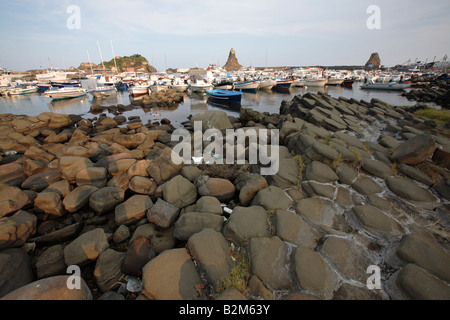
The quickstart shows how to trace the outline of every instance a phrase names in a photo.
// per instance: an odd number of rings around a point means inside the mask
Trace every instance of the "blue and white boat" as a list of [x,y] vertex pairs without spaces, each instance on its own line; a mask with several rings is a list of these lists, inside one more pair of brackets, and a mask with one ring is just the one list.
[[39,91],[44,92],[50,89],[52,86],[50,82],[46,83],[37,83],[36,87],[37,86],[39,90]]
[[241,92],[237,92],[225,90],[215,89],[217,90],[207,90],[206,93],[209,98],[216,101],[234,103],[240,104],[242,99],[242,94]]
[[51,86],[54,88],[64,88],[68,87],[70,88],[77,87],[81,87],[81,85],[80,81],[74,80],[69,80],[65,81],[51,81]]

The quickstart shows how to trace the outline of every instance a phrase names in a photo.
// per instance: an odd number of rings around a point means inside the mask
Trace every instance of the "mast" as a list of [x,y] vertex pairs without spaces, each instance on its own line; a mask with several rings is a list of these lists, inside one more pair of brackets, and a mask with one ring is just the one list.
[[105,69],[103,59],[99,43],[99,41],[97,41],[98,48],[100,55],[102,63],[102,67],[104,71]]
[[94,74],[93,71],[92,65],[88,49],[87,48],[87,52],[89,63],[90,68],[91,70],[91,74]]
[[115,66],[117,74],[118,72],[119,74],[119,70],[117,69],[117,65],[115,56],[113,44],[112,39],[111,42],[111,46],[114,59]]

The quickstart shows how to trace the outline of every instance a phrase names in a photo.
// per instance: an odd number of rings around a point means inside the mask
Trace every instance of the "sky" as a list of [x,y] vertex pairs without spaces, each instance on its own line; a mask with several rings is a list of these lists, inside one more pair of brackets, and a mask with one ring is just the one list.
[[[226,62],[230,49],[234,47],[240,65],[257,67],[327,65],[365,65],[372,52],[378,52],[383,65],[390,66],[416,60],[425,61],[439,60],[450,52],[450,0],[324,0],[320,1],[286,0],[132,0],[123,1],[111,0],[0,0],[0,66],[17,71],[46,68],[51,64],[61,68],[78,67],[81,62],[88,62],[87,50],[93,63],[100,64],[101,60],[97,44],[98,40],[104,61],[109,61],[113,58],[112,42],[115,56],[143,55],[159,71],[171,68],[207,67],[211,62],[223,66]],[[379,11],[368,11],[374,4]]]

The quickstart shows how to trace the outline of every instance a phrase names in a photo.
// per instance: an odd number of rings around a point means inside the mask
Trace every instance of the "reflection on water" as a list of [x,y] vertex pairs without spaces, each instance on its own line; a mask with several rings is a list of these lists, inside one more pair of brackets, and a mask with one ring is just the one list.
[[[86,115],[84,116],[91,119],[90,109],[92,105],[108,107],[119,105],[128,105],[134,100],[142,100],[145,96],[134,98],[130,96],[128,92],[118,92],[117,95],[98,99],[89,94],[83,97],[67,100],[53,101],[42,94],[37,93],[24,96],[17,96],[0,98],[0,113],[26,114],[31,116],[35,116],[43,112],[48,112]],[[374,97],[394,105],[415,105],[416,101],[410,101],[401,96],[401,92],[360,90],[360,83],[355,83],[353,88],[333,87],[327,87],[323,88],[315,87],[303,88],[295,87],[288,90],[274,91],[243,92],[241,107],[252,108],[260,112],[278,113],[282,100],[291,100],[297,95],[302,95],[308,92],[312,93],[325,92],[335,98],[343,97],[369,101]],[[140,116],[143,121],[158,121],[164,118],[170,119],[175,125],[187,120],[188,116],[208,110],[216,110],[220,109],[226,111],[229,115],[236,116],[237,109],[210,104],[205,93],[184,93],[184,103],[166,108],[140,108],[124,112],[123,115],[127,117],[134,116]],[[89,82],[82,82],[84,88],[92,84]],[[106,108],[103,112],[108,115],[112,115]]]

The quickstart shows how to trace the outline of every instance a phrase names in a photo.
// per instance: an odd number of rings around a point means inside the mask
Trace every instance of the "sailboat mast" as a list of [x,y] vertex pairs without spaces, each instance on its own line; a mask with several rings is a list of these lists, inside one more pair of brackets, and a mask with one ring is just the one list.
[[94,74],[93,71],[92,65],[88,49],[87,48],[87,52],[89,63],[90,68],[91,70],[91,74]]
[[98,48],[100,55],[102,63],[102,67],[104,71],[105,69],[103,59],[99,43],[99,41],[97,41]]
[[116,58],[115,56],[113,44],[112,39],[111,42],[111,46],[114,59],[114,61],[117,74],[119,71],[117,68]]

